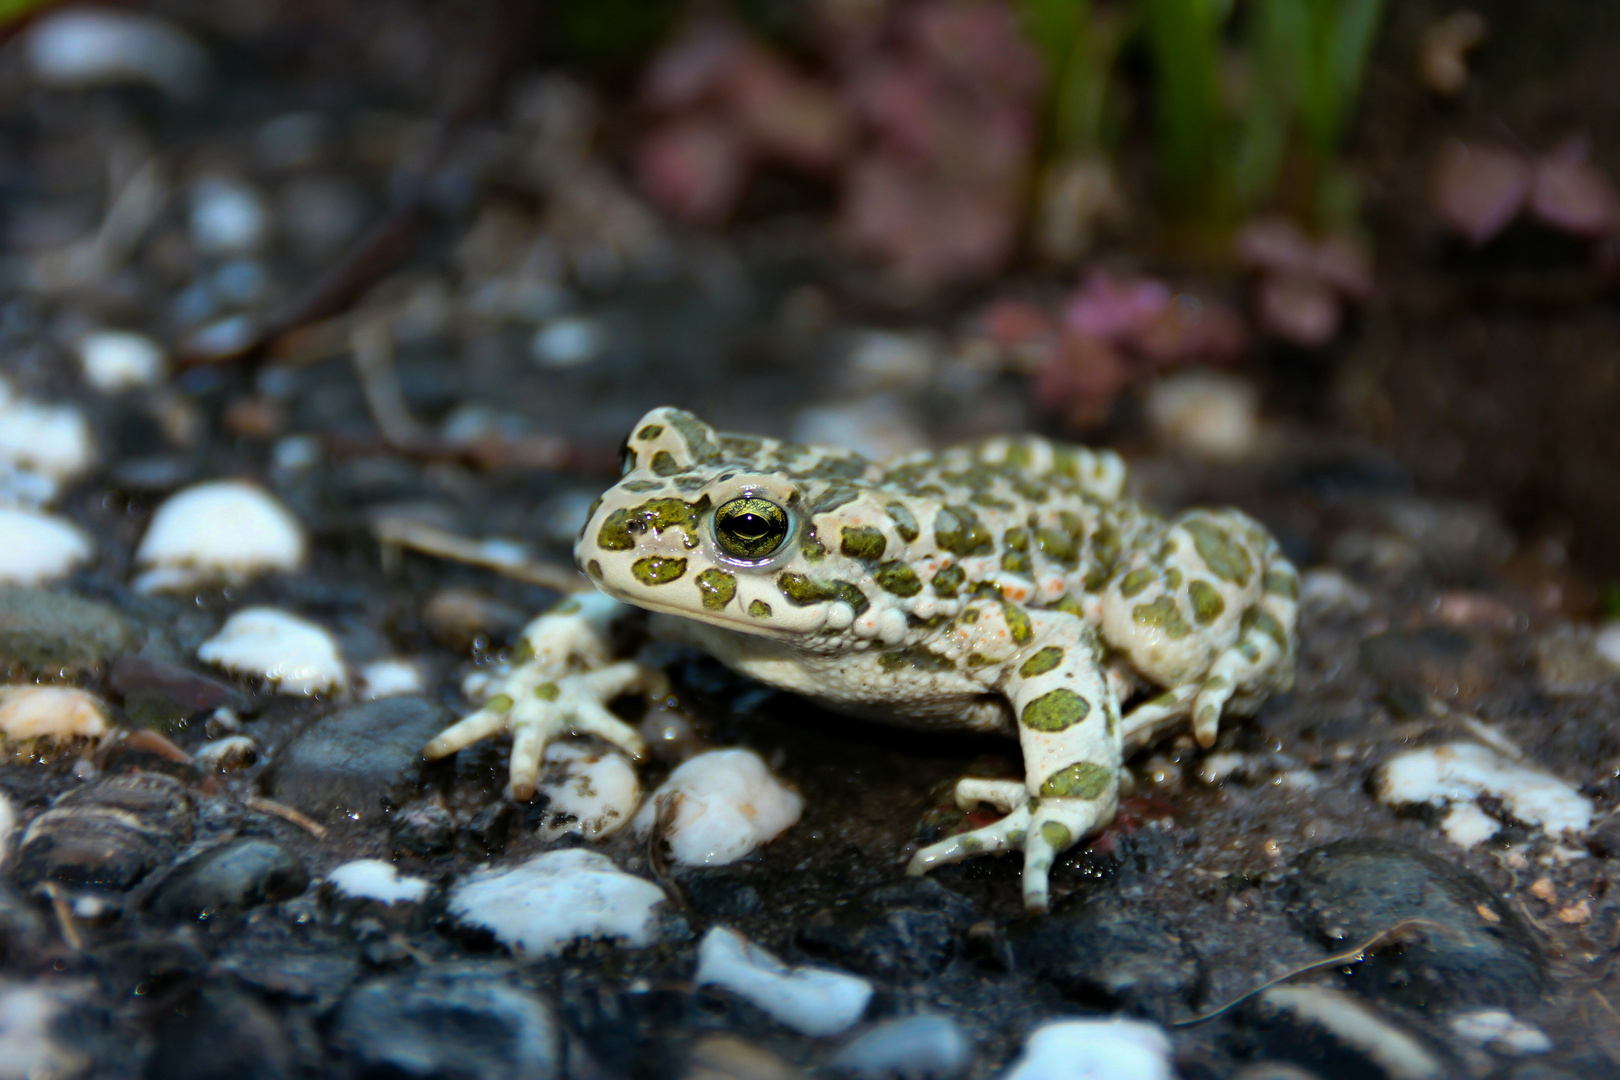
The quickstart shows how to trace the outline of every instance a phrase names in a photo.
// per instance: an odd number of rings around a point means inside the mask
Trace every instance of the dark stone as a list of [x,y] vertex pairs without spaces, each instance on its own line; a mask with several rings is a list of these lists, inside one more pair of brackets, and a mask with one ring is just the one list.
[[1239,1043],[1247,1042],[1267,1057],[1298,1063],[1323,1080],[1409,1080],[1413,1077],[1446,1077],[1462,1074],[1449,1053],[1417,1032],[1379,1013],[1377,1006],[1349,993],[1318,985],[1276,987],[1247,1002],[1241,1009]]
[[351,992],[336,1011],[331,1033],[332,1045],[350,1059],[354,1080],[548,1080],[562,1073],[560,1037],[550,1004],[502,973],[474,965],[448,965],[426,972],[389,975],[361,985]]
[[209,986],[165,1012],[156,1029],[156,1045],[143,1073],[148,1080],[281,1080],[294,1074],[294,1053],[278,1019],[270,1008],[252,996],[221,986]]
[[272,796],[318,819],[331,822],[344,818],[375,822],[390,806],[403,805],[420,781],[422,746],[452,722],[451,714],[442,707],[419,696],[394,696],[346,708],[316,721],[290,742],[267,772],[266,783]]
[[1587,838],[1588,845],[1593,854],[1601,858],[1613,858],[1620,857],[1620,815],[1614,815],[1609,817],[1590,832]]
[[225,706],[239,713],[251,712],[251,701],[233,686],[166,661],[140,656],[123,656],[114,662],[108,676],[108,689],[121,698],[126,714],[139,726],[170,729],[182,726],[190,719]]
[[106,604],[65,594],[13,586],[0,586],[0,663],[15,663],[32,672],[96,666],[137,646],[136,632],[119,612]]
[[1123,1010],[1164,1020],[1200,998],[1207,978],[1199,958],[1175,930],[1152,911],[1138,907],[1109,893],[1088,901],[1063,903],[1047,916],[1031,921],[1014,942],[1014,953],[1023,967],[1057,987],[1065,996],[1085,1006],[1110,1012]]
[[931,879],[917,878],[874,890],[858,900],[824,908],[813,915],[797,935],[799,947],[860,972],[895,979],[926,979],[944,970],[957,955],[962,934],[977,916],[971,902]]
[[1431,628],[1419,630],[1390,630],[1369,636],[1361,642],[1359,651],[1362,668],[1405,708],[1405,698],[1411,695],[1442,694],[1461,678],[1461,671],[1471,652],[1471,642],[1465,635],[1450,629]]
[[274,930],[234,940],[230,949],[215,962],[216,971],[234,975],[241,984],[260,990],[271,998],[313,1002],[320,1011],[331,1007],[359,977],[361,970],[359,959],[353,947],[329,937],[311,938],[289,935],[278,925]]
[[747,879],[747,875],[735,868],[694,869],[681,879],[681,886],[691,907],[702,916],[715,921],[735,921],[764,912],[765,905],[758,889]]
[[391,821],[390,832],[396,850],[421,857],[434,857],[449,853],[453,848],[455,833],[455,818],[446,808],[436,803],[424,802],[405,807],[396,813]]
[[168,776],[148,771],[111,777],[63,796],[54,806],[32,822],[19,849],[14,875],[19,885],[28,890],[46,881],[119,892],[128,890],[153,871],[168,864],[191,838],[194,804],[184,785]]
[[516,815],[516,809],[510,801],[503,798],[492,802],[481,808],[461,830],[462,848],[473,856],[486,858],[499,854],[505,850]]
[[177,867],[155,890],[148,906],[159,915],[177,919],[203,917],[240,912],[266,903],[287,899],[301,894],[309,883],[309,874],[298,857],[275,842],[257,838],[240,838],[209,850]]
[[1513,1008],[1539,1000],[1546,987],[1544,965],[1534,941],[1516,913],[1476,876],[1421,850],[1385,841],[1347,839],[1310,850],[1295,859],[1295,875],[1289,886],[1295,917],[1331,949],[1341,950],[1410,920],[1418,920],[1395,935],[1395,943],[1375,947],[1351,975],[1353,985],[1373,995],[1416,1006],[1499,1005]]

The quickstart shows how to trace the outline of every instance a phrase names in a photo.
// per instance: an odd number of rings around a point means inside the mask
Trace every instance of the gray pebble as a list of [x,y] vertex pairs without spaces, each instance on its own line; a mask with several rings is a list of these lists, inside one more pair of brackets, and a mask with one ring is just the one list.
[[137,634],[121,614],[108,605],[62,593],[11,586],[0,586],[0,660],[12,661],[31,671],[49,671],[98,665],[135,647]]
[[418,696],[396,696],[352,706],[315,721],[287,745],[269,771],[266,782],[271,796],[321,820],[330,822],[351,817],[364,821],[378,821],[387,807],[405,802],[418,783],[422,746],[453,720],[447,709]]
[[828,1063],[833,1069],[867,1080],[942,1080],[960,1075],[971,1060],[973,1046],[955,1020],[941,1014],[926,1014],[886,1021],[871,1028],[848,1042]]
[[168,918],[181,919],[241,912],[256,906],[297,896],[307,887],[310,877],[300,858],[275,842],[256,838],[240,838],[205,852],[181,865],[157,887],[149,903],[153,911]]

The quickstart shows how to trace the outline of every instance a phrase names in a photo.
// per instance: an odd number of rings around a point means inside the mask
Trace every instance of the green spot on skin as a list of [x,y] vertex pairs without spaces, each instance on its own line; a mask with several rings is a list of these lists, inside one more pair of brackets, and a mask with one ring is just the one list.
[[637,434],[637,438],[642,441],[651,441],[656,439],[663,433],[664,429],[662,425],[656,424],[650,424],[643,427]]
[[1237,646],[1239,652],[1248,662],[1252,663],[1257,662],[1260,658],[1260,650],[1253,642],[1246,640],[1241,640]]
[[1011,551],[1023,552],[1029,549],[1029,532],[1020,526],[1006,530],[1003,536],[1003,544],[1005,548]]
[[925,647],[918,646],[881,654],[878,659],[880,668],[886,672],[893,672],[903,668],[919,672],[944,672],[954,670],[954,664],[947,658],[931,651]]
[[695,462],[708,464],[720,462],[721,454],[713,429],[688,412],[670,409],[665,411],[665,417],[670,426],[674,427],[686,445],[690,459]]
[[612,512],[600,527],[597,538],[597,546],[605,550],[620,551],[631,550],[634,546],[634,540],[629,531],[630,511],[621,508]]
[[829,485],[810,505],[810,512],[814,514],[824,514],[850,503],[860,496],[862,490],[855,485],[844,481],[836,481]]
[[1038,697],[1026,705],[1020,719],[1021,723],[1032,730],[1047,732],[1062,731],[1083,721],[1089,713],[1090,705],[1076,693],[1065,688],[1058,688]]
[[1134,597],[1143,591],[1155,579],[1155,571],[1151,568],[1139,568],[1125,575],[1119,586],[1119,591],[1121,596],[1128,599]]
[[937,572],[932,579],[930,584],[936,596],[947,599],[956,597],[965,580],[965,572],[959,565],[952,565],[944,568]]
[[966,507],[947,505],[937,513],[933,526],[936,544],[940,548],[962,557],[992,553],[994,546],[991,535],[974,512]]
[[1289,600],[1298,600],[1298,578],[1294,572],[1278,567],[1274,567],[1267,570],[1264,579],[1264,591],[1270,594],[1280,596]]
[[514,703],[513,698],[505,694],[498,694],[491,698],[484,707],[488,710],[497,714],[504,714],[510,711]]
[[678,473],[682,468],[668,451],[660,450],[655,453],[651,462],[651,469],[657,475],[667,477]]
[[1287,636],[1281,624],[1269,614],[1263,611],[1256,610],[1248,613],[1244,620],[1247,628],[1255,629],[1273,639],[1282,650],[1287,651]]
[[713,611],[722,610],[734,597],[736,590],[736,581],[734,575],[722,570],[711,568],[703,571],[695,578],[704,608]]
[[711,506],[706,494],[694,502],[672,497],[648,500],[632,508],[613,511],[600,529],[596,545],[606,550],[625,551],[634,549],[636,535],[650,530],[657,533],[676,528],[684,533],[686,547],[696,547],[698,522]]
[[1079,762],[1053,774],[1041,785],[1040,796],[1086,799],[1095,799],[1109,790],[1115,781],[1115,775],[1112,769],[1090,762]]
[[1201,580],[1195,580],[1190,583],[1188,590],[1193,607],[1195,621],[1202,625],[1207,625],[1213,622],[1224,613],[1225,603],[1215,586]]
[[593,559],[588,561],[585,567],[587,575],[594,580],[601,580],[603,571],[599,562]]
[[977,652],[973,652],[968,655],[965,661],[967,667],[971,669],[975,669],[993,664],[995,661]]
[[1069,829],[1060,822],[1052,821],[1042,822],[1040,829],[1041,837],[1056,851],[1065,850],[1072,842],[1073,838]]
[[840,550],[843,555],[867,561],[875,561],[881,558],[886,548],[886,541],[882,532],[874,526],[844,526],[840,534]]
[[1027,659],[1019,669],[1020,675],[1024,678],[1032,678],[1051,671],[1060,665],[1064,656],[1064,650],[1056,646],[1048,646],[1042,648]]
[[1253,563],[1247,550],[1224,530],[1206,521],[1195,519],[1181,524],[1193,540],[1198,554],[1213,574],[1222,580],[1246,586],[1254,571]]
[[771,618],[772,610],[769,604],[762,600],[757,599],[750,602],[748,609],[748,613],[751,617],[764,619],[765,618]]
[[1036,548],[1046,557],[1058,563],[1067,569],[1075,569],[1078,563],[1078,553],[1073,537],[1059,530],[1046,527],[1039,527],[1034,531]]
[[827,554],[827,549],[819,540],[816,534],[815,526],[811,525],[806,531],[801,543],[801,552],[807,561],[816,562],[824,559]]
[[620,485],[623,490],[635,493],[645,493],[664,489],[665,485],[663,481],[651,480],[633,480],[624,482]]
[[574,614],[582,610],[582,603],[576,598],[569,598],[562,601],[550,609],[546,614],[562,616]]
[[1071,596],[1065,595],[1058,600],[1050,609],[1074,616],[1084,618],[1084,611],[1078,600]]
[[1032,623],[1027,612],[1021,607],[1015,604],[1003,602],[1002,607],[1004,619],[1014,642],[1021,645],[1026,644],[1032,640],[1034,635]]
[[1223,676],[1213,676],[1204,680],[1200,687],[1200,691],[1205,693],[1225,691],[1230,685],[1230,680]]
[[908,544],[914,542],[920,534],[915,517],[905,505],[897,501],[892,501],[885,504],[884,508],[894,524],[895,532]]
[[514,666],[520,666],[533,659],[535,653],[532,645],[526,638],[519,640],[514,647],[509,659]]
[[888,592],[901,597],[909,597],[917,595],[922,590],[922,583],[910,565],[900,561],[893,561],[879,565],[873,572],[874,579],[881,588]]
[[671,583],[684,575],[688,562],[683,558],[668,558],[656,556],[650,556],[636,560],[631,567],[633,576],[644,585],[655,586]]
[[534,692],[536,697],[541,700],[549,702],[556,701],[560,694],[559,687],[554,683],[549,682],[540,684],[536,687]]
[[807,606],[818,603],[833,601],[845,602],[858,615],[864,612],[869,606],[867,599],[857,586],[845,581],[818,581],[796,572],[783,572],[777,579],[778,588],[789,601],[797,606]]
[[1139,625],[1156,628],[1162,631],[1168,639],[1177,640],[1185,637],[1191,632],[1191,628],[1182,615],[1173,598],[1168,596],[1162,596],[1150,603],[1136,605],[1132,610],[1132,618]]
[[1165,570],[1162,576],[1162,582],[1166,590],[1173,591],[1180,588],[1183,580],[1183,576],[1179,570],[1172,567]]

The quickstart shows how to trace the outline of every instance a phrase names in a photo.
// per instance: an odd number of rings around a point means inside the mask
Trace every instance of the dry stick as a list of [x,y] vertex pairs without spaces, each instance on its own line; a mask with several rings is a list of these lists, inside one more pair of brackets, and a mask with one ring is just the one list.
[[373,533],[381,545],[410,550],[492,570],[512,579],[539,585],[567,594],[590,591],[590,584],[578,571],[557,564],[531,558],[511,543],[472,540],[414,519],[401,517],[385,517],[374,522]]
[[1385,939],[1413,926],[1428,926],[1449,933],[1449,928],[1427,919],[1415,918],[1401,921],[1373,936],[1354,948],[1327,958],[1301,966],[1263,983],[1211,1011],[1189,1019],[1172,1022],[1171,1027],[1185,1027],[1203,1023],[1220,1015],[1246,1000],[1279,984],[1312,971],[1345,963],[1359,963],[1366,959],[1364,953]]
[[317,839],[325,839],[328,833],[328,829],[295,809],[270,799],[259,797],[248,797],[242,801],[250,809],[258,811],[280,818],[305,830]]
[[78,952],[83,950],[83,940],[78,931],[71,906],[56,882],[47,882],[44,888],[49,898],[64,941],[73,951]]
[[411,415],[397,376],[393,335],[386,315],[375,314],[360,322],[351,332],[353,362],[368,410],[385,440],[396,447],[413,445],[422,439],[423,429]]

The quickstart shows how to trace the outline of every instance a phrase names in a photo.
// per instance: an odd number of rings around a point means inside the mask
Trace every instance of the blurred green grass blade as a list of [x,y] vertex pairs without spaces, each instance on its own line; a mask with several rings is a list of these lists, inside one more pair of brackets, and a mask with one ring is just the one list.
[[1161,164],[1170,198],[1188,210],[1212,210],[1222,202],[1223,173],[1216,150],[1225,136],[1219,74],[1222,26],[1228,6],[1219,0],[1144,0],[1150,51],[1154,62]]
[[53,0],[0,0],[0,29],[6,28],[9,24],[38,9],[47,6]]

